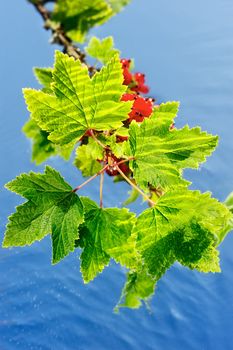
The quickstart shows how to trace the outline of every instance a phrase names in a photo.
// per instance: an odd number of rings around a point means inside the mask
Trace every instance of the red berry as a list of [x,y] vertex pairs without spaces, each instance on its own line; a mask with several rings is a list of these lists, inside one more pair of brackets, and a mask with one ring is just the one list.
[[123,69],[127,68],[128,70],[130,68],[131,60],[129,59],[121,59],[120,62],[121,60],[122,67]]
[[131,93],[127,93],[123,94],[123,95],[121,99],[121,101],[129,101],[136,100],[138,96],[137,94],[131,94],[133,93],[129,94]]
[[149,88],[146,84],[145,86],[145,75],[141,73],[135,73],[133,77],[134,80],[136,84],[136,86],[132,87],[131,90],[142,93],[147,94],[149,92]]
[[[114,164],[113,166],[109,166],[106,170],[106,173],[110,176],[114,176],[119,175],[119,172],[114,168]],[[124,174],[129,174],[130,172],[130,170],[128,164],[124,163],[122,163],[118,165],[121,170]],[[119,162],[124,159],[118,159],[115,155],[111,154],[109,157],[110,161],[107,162],[113,163],[114,161],[118,163]]]
[[142,85],[145,83],[145,74],[139,73],[135,73],[134,76],[135,81],[139,84]]
[[132,82],[133,78],[133,76],[127,68],[126,67],[123,71],[124,81],[123,80],[123,85],[128,85]]
[[148,117],[152,114],[153,108],[153,100],[151,99],[146,99],[135,94],[124,94],[122,97],[121,101],[129,101],[136,100],[133,104],[131,112],[129,114],[129,121],[136,120],[137,122],[141,122],[145,119],[144,118]]

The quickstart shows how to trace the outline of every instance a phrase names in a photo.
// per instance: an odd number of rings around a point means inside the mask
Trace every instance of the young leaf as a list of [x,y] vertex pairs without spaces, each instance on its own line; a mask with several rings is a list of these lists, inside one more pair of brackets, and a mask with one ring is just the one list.
[[155,280],[147,273],[146,269],[142,269],[142,270],[138,272],[130,271],[127,275],[127,280],[123,289],[122,294],[120,300],[115,309],[115,311],[119,311],[119,308],[126,307],[135,309],[140,307],[143,300],[146,304],[154,293],[155,287]]
[[16,212],[9,217],[9,221],[3,243],[3,247],[7,247],[31,245],[34,241],[39,241],[51,232],[52,237],[53,253],[53,263],[57,263],[67,255],[74,250],[75,241],[78,237],[78,227],[83,221],[83,206],[81,201],[78,196],[73,192],[71,187],[67,184],[58,172],[52,168],[47,166],[44,174],[40,174],[31,172],[28,174],[22,174],[6,185],[8,189],[26,198],[28,201],[17,207]]
[[131,108],[132,102],[121,102],[120,99],[127,87],[122,85],[123,81],[122,69],[121,64],[117,55],[91,79],[88,73],[87,67],[80,62],[58,51],[56,53],[55,66],[53,74],[54,79],[53,88],[55,96],[31,89],[25,89],[24,92],[29,111],[32,113],[32,117],[40,127],[50,133],[49,138],[52,142],[62,145],[69,144],[73,146],[88,129],[102,130],[117,129],[122,125],[122,121],[126,119]]
[[124,7],[129,4],[131,0],[107,0],[107,1],[111,7],[113,11],[114,15],[115,14],[121,11],[123,8]]
[[83,200],[85,207],[85,223],[80,228],[80,244],[83,249],[81,256],[81,269],[84,280],[86,283],[94,279],[98,273],[100,273],[109,262],[111,257],[111,249],[124,246],[129,238],[135,221],[135,215],[126,209],[111,208],[105,209],[100,208],[94,203],[90,203],[89,199],[87,203]]
[[[129,142],[131,151],[129,155],[135,158],[131,165],[136,182],[143,188],[147,188],[148,182],[155,187],[160,186],[165,189],[177,185],[185,185],[188,183],[180,177],[182,174],[181,169],[186,168],[197,168],[200,163],[205,161],[207,157],[213,152],[216,146],[218,138],[201,131],[199,127],[191,129],[187,126],[179,130],[175,129],[170,131],[165,117],[156,119],[145,119],[141,124],[133,123],[130,126],[130,135]],[[166,122],[164,125],[164,119]]]
[[129,197],[124,201],[123,205],[127,206],[128,205],[136,201],[140,195],[138,191],[137,190],[133,188],[129,193]]
[[57,0],[52,18],[55,22],[60,22],[66,33],[72,40],[82,43],[85,39],[87,32],[94,26],[103,24],[119,11],[126,5],[129,3],[129,0],[84,0]]
[[61,147],[51,142],[48,138],[49,134],[38,126],[34,120],[29,119],[23,127],[23,131],[27,137],[32,139],[32,161],[39,165],[47,159],[52,156],[59,155],[65,159],[65,161],[69,159],[73,148],[67,147]]
[[119,50],[115,49],[114,46],[114,42],[112,37],[107,37],[101,40],[96,37],[92,37],[87,47],[86,48],[86,52],[92,57],[99,61],[103,64],[107,64],[116,54],[120,54]]
[[100,171],[102,167],[100,163],[96,160],[103,160],[103,148],[99,145],[92,139],[91,140],[90,138],[88,143],[78,147],[76,151],[76,155],[74,163],[77,168],[81,171],[84,177],[93,175]]
[[162,124],[165,125],[169,130],[170,126],[174,123],[174,120],[178,113],[180,104],[179,102],[174,101],[172,102],[168,102],[160,104],[159,106],[154,108],[152,116],[150,118],[152,119],[159,120],[161,126]]
[[43,91],[48,92],[52,92],[51,85],[51,84],[53,80],[53,69],[51,68],[41,68],[35,67],[34,69],[34,73],[38,81],[43,87]]

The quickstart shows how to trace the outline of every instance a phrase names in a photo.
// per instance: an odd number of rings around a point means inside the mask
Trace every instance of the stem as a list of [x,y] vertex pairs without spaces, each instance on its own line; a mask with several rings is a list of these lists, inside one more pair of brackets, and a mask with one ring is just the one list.
[[86,185],[87,184],[103,173],[105,173],[103,172],[107,169],[108,165],[105,165],[100,171],[88,179],[80,185],[72,190],[72,192],[76,192]]
[[90,130],[91,136],[103,149],[107,149],[108,147],[101,142],[95,135],[93,131],[94,130]]
[[104,207],[103,206],[103,189],[104,177],[104,173],[103,171],[100,175],[100,208]]
[[117,170],[126,181],[136,190],[153,206],[155,205],[155,201],[154,203],[144,192],[129,179],[122,171],[117,164],[116,168]]
[[127,162],[135,159],[135,157],[129,157],[129,158],[121,160],[121,161],[116,164],[119,165]]

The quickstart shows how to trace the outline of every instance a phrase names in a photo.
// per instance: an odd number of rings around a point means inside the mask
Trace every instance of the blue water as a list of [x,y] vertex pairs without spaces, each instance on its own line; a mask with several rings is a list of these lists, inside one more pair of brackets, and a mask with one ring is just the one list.
[[[151,305],[152,313],[143,308],[137,311],[123,310],[117,315],[111,311],[118,299],[124,280],[124,271],[113,263],[93,282],[85,287],[82,282],[79,270],[79,262],[76,252],[55,267],[50,264],[51,249],[49,237],[29,248],[6,250],[0,249],[0,350],[54,350],[150,350],[233,350],[232,326],[233,322],[233,273],[233,236],[229,235],[221,247],[222,274],[205,275],[190,271],[177,265],[173,267],[159,283]],[[121,49],[124,57],[135,57],[137,69],[146,73],[152,94],[160,101],[177,100],[182,101],[178,125],[189,123],[192,127],[198,123],[205,129],[220,136],[220,143],[216,152],[199,171],[187,171],[186,176],[193,181],[193,188],[199,188],[203,191],[209,190],[222,201],[233,188],[233,20],[233,0],[175,0],[133,0],[132,4],[121,14],[102,27],[92,31],[99,36],[114,35],[117,47]],[[35,66],[48,66],[52,64],[55,47],[48,44],[49,36],[41,27],[41,20],[30,5],[23,1],[7,0],[0,3],[0,91],[0,111],[0,143],[1,157],[0,176],[1,186],[21,172],[32,170],[43,171],[43,166],[36,168],[30,161],[30,142],[21,134],[21,129],[28,116],[21,93],[21,87],[37,87],[31,68]],[[0,226],[2,238],[7,217],[22,200],[5,190],[1,190]],[[105,187],[105,206],[115,206],[125,198],[128,187],[121,184],[112,186],[110,178]],[[60,159],[56,158],[47,162],[60,171],[74,187],[82,182],[80,174]],[[98,187],[96,182],[82,190],[82,195],[89,195],[94,199],[98,199]],[[143,208],[138,201],[132,208],[138,212]]]

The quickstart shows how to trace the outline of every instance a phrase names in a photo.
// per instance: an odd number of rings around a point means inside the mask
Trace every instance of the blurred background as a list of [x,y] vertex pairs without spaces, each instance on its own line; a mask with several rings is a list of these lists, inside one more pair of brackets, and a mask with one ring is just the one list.
[[[119,314],[113,314],[113,308],[118,300],[124,281],[125,271],[113,263],[94,282],[84,286],[80,275],[77,251],[56,266],[50,266],[51,246],[49,237],[29,248],[0,250],[0,350],[44,350],[49,349],[110,350],[175,350],[227,350],[233,349],[232,324],[233,320],[232,267],[233,236],[229,235],[220,248],[222,274],[206,275],[190,271],[178,265],[173,266],[159,283],[149,312],[145,307],[135,311],[122,309]],[[182,101],[177,125],[200,125],[203,129],[220,136],[219,148],[198,171],[186,171],[186,177],[193,182],[192,188],[198,188],[202,191],[210,191],[221,201],[233,190],[233,10],[233,0],[198,0],[194,1],[176,0],[132,0],[131,4],[120,14],[101,27],[95,29],[90,33],[102,37],[114,35],[116,47],[120,49],[123,57],[135,59],[136,70],[145,72],[152,96],[160,102],[171,100]],[[20,131],[29,116],[20,90],[24,87],[39,87],[32,73],[32,66],[52,66],[55,47],[49,44],[49,33],[43,29],[40,17],[26,0],[19,1],[7,0],[0,3],[0,146],[1,154],[0,177],[1,184],[0,203],[0,227],[2,240],[7,217],[22,200],[17,196],[3,189],[4,184],[19,174],[30,170],[43,171],[44,165],[37,167],[30,162],[31,143]],[[128,185],[122,183],[114,185],[109,177],[105,185],[105,206],[120,205],[127,195]],[[75,186],[82,182],[80,173],[73,168],[72,161],[68,164],[57,157],[46,162],[61,172],[68,182]],[[94,182],[81,191],[83,195],[88,195],[94,200],[98,198],[98,184]],[[138,214],[143,208],[139,199],[132,207]]]

